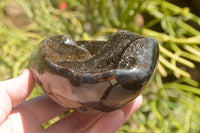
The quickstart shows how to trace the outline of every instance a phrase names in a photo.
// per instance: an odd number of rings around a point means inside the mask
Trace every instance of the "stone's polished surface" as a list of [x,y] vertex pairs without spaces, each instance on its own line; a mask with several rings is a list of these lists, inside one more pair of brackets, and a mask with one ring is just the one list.
[[107,41],[75,41],[67,36],[65,35],[59,35],[48,38],[41,42],[32,54],[29,65],[37,83],[42,86],[46,94],[56,102],[64,107],[73,109],[74,110],[92,112],[90,113],[99,112],[108,112],[120,108],[138,96],[141,91],[146,85],[155,72],[157,66],[159,54],[159,50],[157,42],[153,37],[146,38],[127,31],[122,30],[115,33],[111,34]]

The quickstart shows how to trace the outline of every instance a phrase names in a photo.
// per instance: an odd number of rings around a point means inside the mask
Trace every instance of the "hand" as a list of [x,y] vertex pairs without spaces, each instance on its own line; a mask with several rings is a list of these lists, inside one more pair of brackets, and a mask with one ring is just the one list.
[[0,133],[59,133],[63,133],[67,132],[72,133],[100,133],[104,132],[109,133],[115,133],[130,116],[141,106],[142,102],[142,96],[137,97],[136,99],[121,109],[116,110],[109,113],[103,114],[87,114],[79,112],[73,112],[68,115],[54,124],[48,128],[44,130],[41,129],[41,124],[63,113],[66,109],[57,104],[50,99],[45,95],[34,98],[30,100],[26,101],[25,100],[31,92],[34,86],[34,80],[30,71],[26,69],[21,76],[5,81],[0,81]]

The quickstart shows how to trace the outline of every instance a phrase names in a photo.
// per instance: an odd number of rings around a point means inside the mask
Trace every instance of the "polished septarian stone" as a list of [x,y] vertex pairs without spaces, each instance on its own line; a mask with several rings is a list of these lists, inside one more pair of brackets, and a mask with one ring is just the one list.
[[139,95],[141,91],[147,84],[155,72],[158,63],[159,53],[159,48],[156,39],[150,37],[146,38],[127,31],[122,30],[115,33],[111,34],[107,41],[75,41],[67,36],[65,35],[59,35],[47,38],[40,43],[34,51],[31,57],[29,65],[37,83],[42,86],[46,94],[57,103],[67,108],[80,111],[89,112],[108,112],[122,107],[126,104],[131,101]]

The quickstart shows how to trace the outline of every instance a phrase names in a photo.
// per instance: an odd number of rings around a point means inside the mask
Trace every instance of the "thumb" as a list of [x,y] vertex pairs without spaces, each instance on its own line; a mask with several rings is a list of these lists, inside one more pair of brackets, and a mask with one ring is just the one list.
[[11,112],[12,108],[16,106],[22,102],[28,97],[32,90],[34,86],[34,80],[30,70],[25,70],[22,75],[19,76],[15,78],[9,80],[3,81],[0,82],[0,118],[0,124],[4,121],[9,114]]

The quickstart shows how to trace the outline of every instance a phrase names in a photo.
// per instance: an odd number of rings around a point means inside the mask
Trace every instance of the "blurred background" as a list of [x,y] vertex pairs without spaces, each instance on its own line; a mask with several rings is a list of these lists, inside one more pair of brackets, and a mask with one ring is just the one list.
[[[148,37],[149,36],[154,37],[159,41],[160,53],[158,69],[153,80],[149,86],[145,89],[143,94],[144,100],[142,107],[121,127],[118,133],[139,133],[143,132],[148,133],[180,133],[195,133],[200,132],[200,79],[200,0],[198,0],[145,0],[22,0],[18,1],[12,0],[0,0],[0,81],[18,76],[24,69],[28,68],[29,57],[34,48],[44,39],[50,36],[60,34],[65,34],[76,40],[94,40],[107,38],[110,33],[123,29]],[[42,94],[41,88],[36,86],[29,98],[35,97]],[[44,124],[46,127],[53,122]]]

